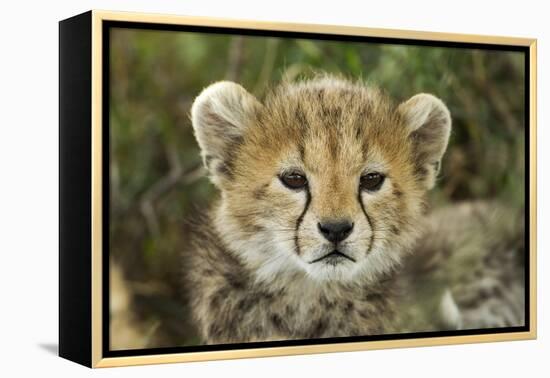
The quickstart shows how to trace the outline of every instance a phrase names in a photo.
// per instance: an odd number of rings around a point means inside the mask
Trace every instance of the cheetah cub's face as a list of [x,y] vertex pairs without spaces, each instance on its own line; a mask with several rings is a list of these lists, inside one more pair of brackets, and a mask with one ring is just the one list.
[[395,107],[379,90],[362,85],[332,78],[324,78],[295,84],[284,84],[275,89],[261,102],[239,85],[229,82],[218,82],[205,89],[197,98],[192,109],[192,121],[205,164],[214,183],[221,190],[221,200],[213,225],[231,250],[239,255],[260,280],[278,280],[284,276],[291,277],[306,276],[315,281],[330,281],[357,282],[363,279],[373,279],[395,266],[414,240],[419,227],[425,192],[432,187],[449,138],[451,123],[449,112],[443,103],[432,95],[420,94]]

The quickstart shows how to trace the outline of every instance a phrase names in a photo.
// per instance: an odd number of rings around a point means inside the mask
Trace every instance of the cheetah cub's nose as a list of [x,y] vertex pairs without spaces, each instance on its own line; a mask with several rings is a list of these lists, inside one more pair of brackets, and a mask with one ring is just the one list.
[[327,240],[331,242],[336,243],[340,242],[346,239],[351,233],[355,224],[347,220],[337,220],[335,221],[329,221],[318,223],[318,228],[320,232]]

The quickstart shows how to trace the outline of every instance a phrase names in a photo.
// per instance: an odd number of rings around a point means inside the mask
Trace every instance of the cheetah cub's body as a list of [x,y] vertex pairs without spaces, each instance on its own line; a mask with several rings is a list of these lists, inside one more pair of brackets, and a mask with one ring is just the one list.
[[[403,260],[415,247],[420,236],[428,236],[424,226],[425,194],[433,186],[451,131],[451,116],[442,101],[428,94],[420,94],[397,106],[375,88],[338,79],[326,77],[310,81],[279,86],[261,103],[238,84],[227,82],[214,83],[199,95],[192,108],[192,121],[205,164],[212,180],[221,192],[221,198],[209,212],[196,220],[192,247],[184,254],[186,287],[194,317],[205,343],[217,343],[369,335],[396,331],[395,315],[404,288],[397,269]],[[447,292],[444,303],[453,317],[457,306]],[[456,318],[452,327],[460,323]]]

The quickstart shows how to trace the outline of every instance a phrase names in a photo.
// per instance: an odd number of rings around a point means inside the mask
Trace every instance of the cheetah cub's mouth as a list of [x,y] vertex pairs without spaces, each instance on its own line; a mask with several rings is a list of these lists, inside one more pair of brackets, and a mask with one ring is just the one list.
[[321,262],[323,262],[326,264],[333,265],[337,265],[343,263],[347,260],[348,260],[354,263],[356,262],[356,260],[349,256],[337,250],[333,250],[333,251],[325,255],[310,262],[310,264]]

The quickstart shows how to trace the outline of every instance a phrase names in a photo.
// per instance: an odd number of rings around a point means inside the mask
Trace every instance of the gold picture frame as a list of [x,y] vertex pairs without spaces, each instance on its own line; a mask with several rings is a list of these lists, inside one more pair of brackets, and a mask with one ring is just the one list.
[[[537,39],[412,31],[343,26],[265,22],[154,14],[115,12],[94,10],[60,22],[60,223],[60,356],[90,367],[104,367],[258,357],[425,346],[535,339],[537,334],[536,279],[536,97]],[[431,42],[465,43],[481,48],[485,45],[513,46],[523,48],[528,56],[528,109],[526,115],[529,127],[527,153],[529,162],[528,249],[528,325],[527,330],[516,332],[465,334],[384,340],[338,342],[326,344],[274,346],[265,347],[119,356],[106,356],[104,338],[105,319],[104,254],[105,239],[103,197],[105,193],[104,170],[104,110],[106,105],[103,86],[106,68],[103,54],[105,46],[104,31],[109,22],[136,23],[146,28],[151,25],[208,27],[348,36]],[[70,153],[82,153],[86,160],[75,165]],[[74,206],[81,202],[81,212]]]

